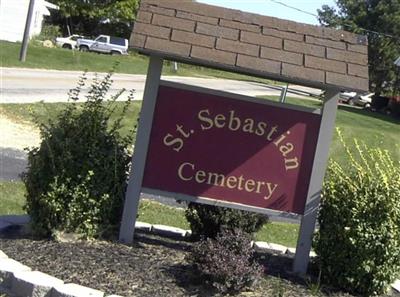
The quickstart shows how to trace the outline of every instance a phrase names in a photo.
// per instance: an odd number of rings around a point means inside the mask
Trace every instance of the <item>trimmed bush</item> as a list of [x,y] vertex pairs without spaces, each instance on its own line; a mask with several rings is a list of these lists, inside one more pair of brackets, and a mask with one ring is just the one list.
[[365,296],[375,295],[384,293],[388,287],[400,274],[400,164],[393,162],[389,153],[378,148],[372,149],[355,141],[357,155],[353,155],[345,143],[339,130],[339,136],[347,152],[349,160],[347,169],[334,162],[330,164],[323,192],[319,217],[320,230],[316,235],[314,244],[315,250],[319,257],[323,281],[345,290]]
[[[103,230],[112,226],[119,224],[122,212],[130,155],[126,149],[132,142],[131,137],[122,138],[119,133],[122,117],[110,124],[110,117],[113,111],[113,103],[119,96],[112,97],[109,103],[104,102],[112,81],[111,82],[112,71],[102,80],[95,79],[91,86],[85,102],[81,104],[77,103],[81,89],[85,84],[85,75],[79,80],[78,87],[70,91],[70,104],[57,116],[55,120],[45,124],[40,124],[40,129],[42,141],[39,147],[28,150],[28,170],[21,176],[27,188],[25,209],[32,219],[33,228],[38,234],[48,236],[54,231],[76,232],[85,237],[97,236]],[[129,104],[128,100],[125,111]]]
[[188,207],[185,213],[187,219],[190,225],[193,239],[197,240],[203,237],[215,238],[222,228],[229,229],[240,229],[249,234],[254,233],[261,229],[264,224],[268,222],[268,216],[245,211],[232,209],[228,208],[202,204],[193,203],[189,203]]
[[44,24],[42,28],[41,33],[35,37],[35,39],[42,40],[50,40],[54,41],[56,37],[62,36],[61,35],[61,31],[59,26],[55,25]]
[[388,107],[390,110],[393,116],[400,117],[400,96],[399,98],[393,99],[389,101]]
[[387,106],[389,102],[389,98],[387,97],[374,95],[372,98],[372,102],[371,107],[375,110],[382,110],[387,107]]
[[199,241],[193,246],[192,251],[188,259],[199,271],[206,281],[214,287],[220,292],[224,294],[229,293],[236,293],[251,285],[263,275],[263,267],[254,261],[254,251],[251,245],[251,239],[248,234],[238,229],[236,230],[223,229],[214,239],[209,238]]

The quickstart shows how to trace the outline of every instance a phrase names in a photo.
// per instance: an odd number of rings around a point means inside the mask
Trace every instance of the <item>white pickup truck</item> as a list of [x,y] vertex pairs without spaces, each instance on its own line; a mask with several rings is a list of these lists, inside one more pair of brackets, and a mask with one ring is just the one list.
[[87,39],[78,39],[76,46],[80,51],[91,51],[95,52],[113,54],[111,55],[127,54],[128,46],[128,40],[123,38],[110,36],[106,35],[99,35],[95,40]]

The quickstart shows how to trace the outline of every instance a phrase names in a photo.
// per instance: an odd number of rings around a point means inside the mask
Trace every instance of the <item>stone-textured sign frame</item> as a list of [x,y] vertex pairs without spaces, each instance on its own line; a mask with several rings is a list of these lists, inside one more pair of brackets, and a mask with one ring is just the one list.
[[[151,56],[144,93],[144,97],[136,140],[135,149],[132,159],[132,165],[126,197],[119,239],[123,243],[131,243],[133,239],[135,224],[141,192],[145,192],[151,194],[160,194],[160,191],[142,188],[142,184],[146,159],[157,96],[158,88],[160,84],[160,80],[163,62],[163,58],[156,56]],[[330,142],[333,134],[339,91],[335,89],[328,89],[325,94],[325,98],[323,106],[321,110],[321,124],[313,166],[304,214],[302,217],[299,235],[293,267],[293,271],[301,274],[305,274],[308,266],[312,240],[318,209],[323,180],[328,158]],[[191,196],[181,195],[180,198],[197,202],[222,206],[235,207],[232,203],[217,202],[199,198],[194,200]],[[235,208],[246,209],[242,205]],[[266,210],[265,213],[271,213],[274,211]],[[163,191],[162,194],[168,194]]]
[[[321,117],[321,109],[280,103],[269,100],[184,84],[162,80],[160,84],[150,139],[143,182],[143,192],[177,199],[234,208],[266,214],[279,214],[289,212],[303,215],[315,152]],[[207,181],[198,181],[204,178],[198,176],[190,181],[182,176],[189,173],[192,165],[208,176]],[[233,117],[239,120],[240,128],[230,129],[229,115]],[[262,133],[263,129],[259,130],[258,125],[263,122],[265,126],[264,137],[254,132]],[[288,154],[286,158],[279,149],[287,149]],[[221,122],[223,114],[227,116],[226,125]],[[200,111],[206,107],[208,116]],[[268,140],[269,132],[276,136]],[[290,146],[278,147],[278,142]],[[209,120],[215,117],[212,128]],[[244,122],[250,119],[253,124]],[[257,186],[251,187],[252,182]]]
[[[367,46],[366,38],[348,32],[304,24],[217,7],[184,0],[178,6],[174,0],[142,0],[135,27],[131,36],[131,46],[150,56],[150,61],[144,93],[144,97],[138,129],[129,182],[127,190],[119,238],[121,242],[132,243],[140,196],[141,192],[159,193],[160,192],[142,187],[146,159],[163,62],[164,58],[204,66],[323,89],[325,93],[321,113],[321,122],[304,213],[302,217],[293,268],[294,273],[306,274],[319,205],[323,181],[328,160],[330,143],[333,135],[339,94],[342,89],[359,91],[368,89]],[[235,207],[235,205],[189,197],[180,196],[188,200],[224,206]],[[298,61],[286,60],[287,55],[296,56]],[[232,57],[231,61],[226,61],[226,55]],[[309,62],[319,56],[318,61]],[[293,38],[298,42],[293,46]],[[234,32],[235,36],[225,35]],[[207,44],[197,44],[201,41]],[[247,62],[243,64],[244,58]]]

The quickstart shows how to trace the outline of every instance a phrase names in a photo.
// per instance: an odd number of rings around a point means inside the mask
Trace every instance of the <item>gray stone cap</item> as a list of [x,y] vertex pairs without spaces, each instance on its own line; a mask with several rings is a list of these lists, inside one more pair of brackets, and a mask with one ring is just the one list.
[[153,54],[178,61],[263,77],[323,89],[330,88],[363,91],[368,90],[368,65],[367,38],[350,32],[306,24],[199,3],[188,0],[142,0],[138,12],[136,21],[130,39],[130,46],[145,54]]

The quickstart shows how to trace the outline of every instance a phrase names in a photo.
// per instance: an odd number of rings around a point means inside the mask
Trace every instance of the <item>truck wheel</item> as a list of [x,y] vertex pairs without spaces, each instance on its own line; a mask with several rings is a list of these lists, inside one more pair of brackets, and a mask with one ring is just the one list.
[[64,44],[63,43],[62,48],[67,49],[72,49],[72,46],[69,44]]
[[353,97],[352,99],[349,99],[348,103],[350,106],[354,106],[355,104]]
[[89,50],[87,46],[80,46],[79,50],[83,52],[87,52]]
[[111,51],[111,55],[121,55],[121,53],[117,51]]

